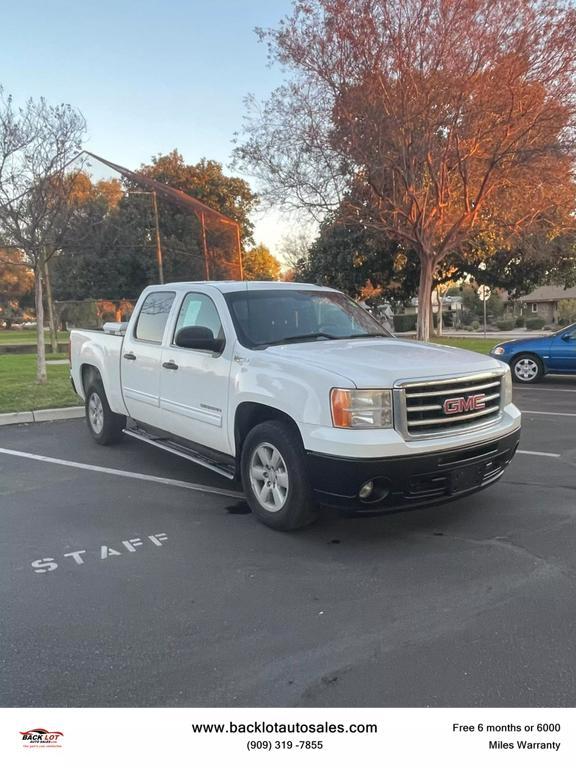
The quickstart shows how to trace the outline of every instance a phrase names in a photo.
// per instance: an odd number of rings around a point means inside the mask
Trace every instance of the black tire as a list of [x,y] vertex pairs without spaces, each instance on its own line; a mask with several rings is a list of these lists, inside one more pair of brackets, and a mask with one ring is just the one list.
[[510,364],[513,381],[522,384],[529,384],[538,382],[544,375],[544,367],[541,359],[536,355],[529,353],[521,353],[514,357]]
[[[88,385],[85,392],[86,399],[85,404],[86,422],[92,438],[100,445],[109,445],[119,442],[123,436],[123,430],[126,424],[126,417],[112,412],[109,406],[103,385],[99,379],[94,379]],[[95,416],[93,408],[98,408],[98,403],[101,407],[98,420]]]
[[[318,514],[306,468],[304,451],[299,433],[289,424],[279,421],[268,421],[255,426],[248,434],[243,445],[241,459],[241,472],[242,482],[249,506],[260,521],[269,527],[281,531],[290,531],[308,526],[316,520]],[[269,472],[266,479],[255,476],[260,472],[262,466],[262,474]],[[265,460],[261,460],[261,456],[268,456],[271,462],[268,466]],[[281,458],[279,463],[272,449],[276,450]],[[263,496],[257,493],[259,487]],[[272,510],[270,506],[278,506]]]

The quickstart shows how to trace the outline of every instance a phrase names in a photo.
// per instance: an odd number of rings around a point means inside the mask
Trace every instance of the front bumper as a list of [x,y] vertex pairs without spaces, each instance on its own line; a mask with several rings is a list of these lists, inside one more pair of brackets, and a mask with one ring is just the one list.
[[[462,448],[428,453],[407,457],[366,459],[344,458],[311,452],[307,452],[308,470],[317,500],[324,505],[365,513],[393,511],[452,500],[481,490],[499,479],[512,459],[518,447],[520,436],[520,428],[504,436]],[[373,496],[363,501],[358,495],[359,487],[371,480],[375,483]]]

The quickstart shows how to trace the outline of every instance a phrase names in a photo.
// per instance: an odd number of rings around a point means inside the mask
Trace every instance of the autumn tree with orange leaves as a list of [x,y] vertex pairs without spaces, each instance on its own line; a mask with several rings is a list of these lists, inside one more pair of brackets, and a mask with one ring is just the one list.
[[573,184],[576,52],[576,12],[570,3],[559,0],[300,0],[278,28],[259,32],[268,44],[271,58],[285,67],[292,77],[262,104],[250,101],[244,135],[235,153],[239,164],[259,177],[265,195],[276,204],[308,210],[319,218],[338,208],[343,197],[354,203],[354,189],[363,190],[354,204],[342,208],[355,223],[381,231],[418,255],[420,268],[418,337],[426,340],[430,334],[430,306],[434,271],[481,233],[487,233],[501,246],[521,233],[544,230],[554,235],[572,228],[575,197]]

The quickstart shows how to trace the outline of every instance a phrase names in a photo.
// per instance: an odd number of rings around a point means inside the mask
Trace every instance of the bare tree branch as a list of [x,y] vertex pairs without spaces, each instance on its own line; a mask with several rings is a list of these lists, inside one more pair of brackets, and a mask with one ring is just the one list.
[[16,107],[11,96],[6,96],[0,86],[0,249],[15,249],[24,254],[26,262],[34,272],[38,352],[37,380],[40,384],[46,381],[42,276],[47,262],[61,246],[74,208],[74,190],[81,172],[80,165],[71,171],[71,163],[78,158],[86,126],[83,116],[69,105],[49,106],[44,99],[29,100],[21,107]]

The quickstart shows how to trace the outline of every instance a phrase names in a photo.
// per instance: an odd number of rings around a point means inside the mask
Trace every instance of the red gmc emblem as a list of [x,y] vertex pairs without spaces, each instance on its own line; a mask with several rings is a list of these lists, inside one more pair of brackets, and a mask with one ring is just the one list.
[[459,397],[447,399],[444,401],[443,408],[444,413],[448,415],[452,415],[466,412],[482,410],[486,408],[486,404],[485,400],[486,396],[483,392],[482,394],[474,394],[467,397]]

